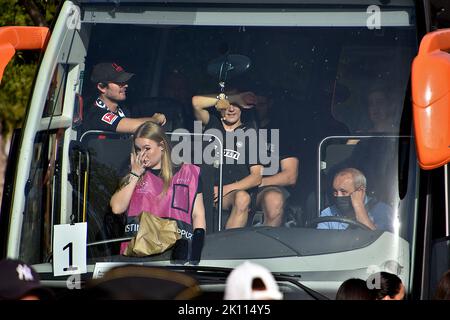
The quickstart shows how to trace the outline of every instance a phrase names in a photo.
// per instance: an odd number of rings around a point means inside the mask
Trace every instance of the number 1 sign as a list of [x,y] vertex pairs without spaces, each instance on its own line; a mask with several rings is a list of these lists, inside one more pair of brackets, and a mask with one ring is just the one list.
[[86,262],[87,223],[77,223],[72,225],[70,224],[54,225],[53,252],[53,270],[54,276],[87,273]]

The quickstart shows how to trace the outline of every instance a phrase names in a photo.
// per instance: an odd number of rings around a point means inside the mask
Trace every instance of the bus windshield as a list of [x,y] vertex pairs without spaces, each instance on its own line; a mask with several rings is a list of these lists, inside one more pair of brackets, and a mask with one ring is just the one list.
[[[120,254],[120,242],[107,242],[124,236],[124,216],[111,213],[110,201],[122,178],[130,172],[130,158],[133,142],[129,135],[113,133],[101,128],[83,130],[90,108],[98,108],[99,84],[91,81],[94,65],[109,62],[135,75],[127,82],[126,98],[118,103],[131,118],[147,117],[161,112],[166,118],[165,129],[172,143],[172,160],[199,166],[206,217],[206,235],[200,266],[234,267],[245,260],[255,260],[276,272],[299,274],[306,283],[319,280],[314,287],[336,289],[343,280],[353,277],[365,278],[375,268],[396,272],[408,286],[411,266],[415,214],[416,176],[417,166],[408,108],[409,68],[418,46],[413,1],[393,1],[384,6],[246,6],[237,10],[231,6],[213,7],[125,5],[114,6],[89,4],[81,7],[82,16],[79,40],[69,43],[72,51],[79,50],[81,89],[77,97],[73,114],[72,141],[69,163],[73,172],[86,172],[86,180],[81,176],[61,182],[71,189],[71,219],[88,222],[88,262],[146,262],[152,264],[171,264],[169,252],[145,257],[128,257]],[[238,147],[254,146],[257,154],[252,165],[264,167],[263,180],[276,185],[275,180],[265,180],[288,167],[283,159],[298,159],[298,170],[280,187],[283,204],[276,209],[276,222],[271,221],[266,212],[278,202],[262,201],[257,195],[262,188],[257,186],[247,189],[250,199],[244,225],[231,229],[227,223],[233,213],[224,200],[215,201],[214,185],[223,188],[225,194],[234,169],[226,164],[227,149],[226,138],[215,137],[197,118],[192,105],[194,96],[217,96],[222,92],[228,97],[247,94],[257,98],[251,104],[239,106],[243,125],[255,133],[235,142]],[[218,156],[207,162],[205,149],[215,141]],[[221,114],[213,106],[208,110],[209,118],[222,123]],[[50,103],[43,116],[50,116]]]

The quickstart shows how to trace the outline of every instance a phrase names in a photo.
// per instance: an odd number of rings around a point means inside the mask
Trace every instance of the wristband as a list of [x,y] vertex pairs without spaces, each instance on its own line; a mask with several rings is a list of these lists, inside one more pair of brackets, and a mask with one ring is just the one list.
[[228,99],[228,98],[225,93],[220,93],[216,98],[216,99],[221,100]]
[[137,174],[131,171],[130,174],[138,178],[140,178],[140,175]]

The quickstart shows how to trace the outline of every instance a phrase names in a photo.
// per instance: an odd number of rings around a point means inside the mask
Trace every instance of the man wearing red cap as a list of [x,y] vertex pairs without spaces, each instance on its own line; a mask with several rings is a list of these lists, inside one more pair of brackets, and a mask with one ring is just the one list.
[[83,132],[90,130],[95,130],[114,131],[124,133],[132,133],[143,123],[147,121],[151,121],[163,126],[166,121],[164,114],[156,113],[151,117],[137,118],[130,118],[128,110],[120,108],[118,104],[126,100],[126,93],[128,86],[128,82],[134,74],[125,71],[123,67],[114,62],[100,63],[94,66],[91,76],[91,81],[95,83],[100,95],[95,101],[93,106],[89,110],[83,121]]

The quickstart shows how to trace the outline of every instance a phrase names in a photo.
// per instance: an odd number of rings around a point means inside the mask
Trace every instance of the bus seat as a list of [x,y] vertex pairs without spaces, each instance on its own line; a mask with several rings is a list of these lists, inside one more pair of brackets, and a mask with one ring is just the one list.
[[132,148],[132,141],[129,134],[125,134],[98,130],[91,130],[84,133],[80,139],[80,141],[88,150],[92,160],[96,161],[96,163],[107,167],[111,170],[111,174],[117,174],[120,176],[124,176],[128,170],[128,166],[130,161],[130,155]]
[[398,197],[398,154],[397,150],[399,145],[399,137],[372,137],[360,141],[355,147],[348,164],[358,169],[363,172],[367,180],[367,193],[372,196],[392,206]]
[[[281,227],[302,227],[306,224],[304,212],[301,206],[287,199],[284,209],[283,217],[283,221]],[[249,215],[249,223],[246,225],[250,227],[253,226],[262,225],[264,222],[264,213],[262,209],[257,209],[253,207]]]

